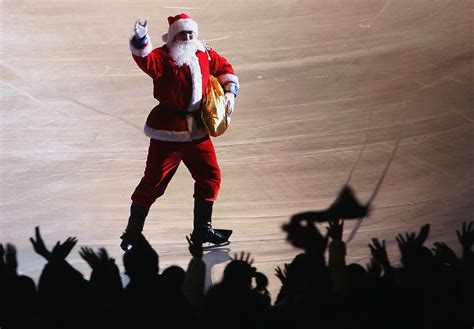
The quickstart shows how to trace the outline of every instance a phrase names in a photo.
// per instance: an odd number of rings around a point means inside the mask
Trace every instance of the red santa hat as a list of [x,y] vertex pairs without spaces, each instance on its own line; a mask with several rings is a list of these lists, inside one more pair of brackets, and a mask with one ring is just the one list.
[[162,35],[162,40],[166,43],[170,41],[172,42],[177,34],[183,31],[191,31],[198,35],[198,26],[196,22],[192,20],[190,16],[184,13],[182,13],[175,16],[169,16],[168,21],[169,25],[168,32]]

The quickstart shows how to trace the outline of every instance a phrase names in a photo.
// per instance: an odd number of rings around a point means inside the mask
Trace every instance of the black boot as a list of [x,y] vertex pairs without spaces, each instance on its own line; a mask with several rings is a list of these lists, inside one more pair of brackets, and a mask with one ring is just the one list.
[[144,225],[145,219],[150,209],[133,201],[130,210],[130,215],[127,227],[124,233],[120,238],[122,239],[120,246],[125,252],[130,249],[134,242],[141,233],[143,229]]
[[220,229],[213,229],[211,224],[212,222],[212,214],[213,202],[200,199],[195,199],[194,208],[194,229],[191,235],[191,238],[194,243],[198,243],[200,244],[208,242],[214,244],[222,244],[228,242],[229,237],[232,233],[232,230]]

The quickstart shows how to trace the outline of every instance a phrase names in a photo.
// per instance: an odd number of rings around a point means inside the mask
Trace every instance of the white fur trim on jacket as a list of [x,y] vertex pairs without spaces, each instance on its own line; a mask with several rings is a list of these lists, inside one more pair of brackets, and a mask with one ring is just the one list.
[[175,142],[186,142],[191,141],[202,138],[207,135],[207,134],[202,128],[192,133],[188,131],[177,131],[159,130],[152,128],[146,124],[145,124],[144,128],[144,132],[146,136],[156,140]]
[[140,57],[145,57],[151,53],[153,49],[150,39],[148,37],[148,42],[146,46],[145,47],[141,49],[134,47],[132,43],[132,39],[131,38],[129,43],[130,45],[130,49],[133,54]]
[[169,42],[173,42],[174,37],[180,32],[185,31],[191,31],[195,33],[197,38],[198,34],[198,27],[197,23],[193,20],[189,18],[185,19],[179,19],[169,26],[168,31],[168,32],[162,35],[162,39],[165,43]]
[[238,89],[239,87],[239,80],[237,76],[233,74],[223,74],[217,77],[220,84],[223,86],[228,83],[231,82],[236,84]]

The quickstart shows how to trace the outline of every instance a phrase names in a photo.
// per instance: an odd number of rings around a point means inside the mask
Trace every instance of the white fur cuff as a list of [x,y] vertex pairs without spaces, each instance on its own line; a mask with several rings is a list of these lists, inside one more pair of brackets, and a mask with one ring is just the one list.
[[130,43],[130,49],[133,54],[140,57],[145,57],[151,53],[153,49],[152,46],[151,42],[149,39],[147,45],[143,48],[141,49],[134,47],[130,39],[129,45]]
[[223,74],[218,77],[218,79],[219,83],[223,86],[230,82],[235,83],[238,89],[239,87],[239,80],[237,76],[233,74]]

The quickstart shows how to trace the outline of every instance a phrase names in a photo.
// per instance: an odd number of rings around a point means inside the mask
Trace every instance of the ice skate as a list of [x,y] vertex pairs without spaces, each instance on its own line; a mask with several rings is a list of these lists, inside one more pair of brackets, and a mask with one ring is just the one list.
[[120,246],[122,250],[127,251],[131,249],[132,247],[139,239],[144,226],[145,219],[149,211],[149,208],[141,205],[133,201],[130,208],[130,215],[127,227],[124,233],[120,237],[121,241]]
[[213,203],[212,201],[208,201],[197,199],[195,199],[194,216],[194,229],[191,235],[191,239],[194,243],[203,244],[203,248],[222,246],[230,244],[229,238],[234,231],[227,229],[216,229],[212,228],[211,222]]
[[208,248],[213,247],[224,246],[230,244],[229,238],[233,231],[226,229],[215,229],[211,228],[207,229],[197,229],[195,228],[191,234],[191,240],[195,243],[199,244],[203,244],[203,248]]

